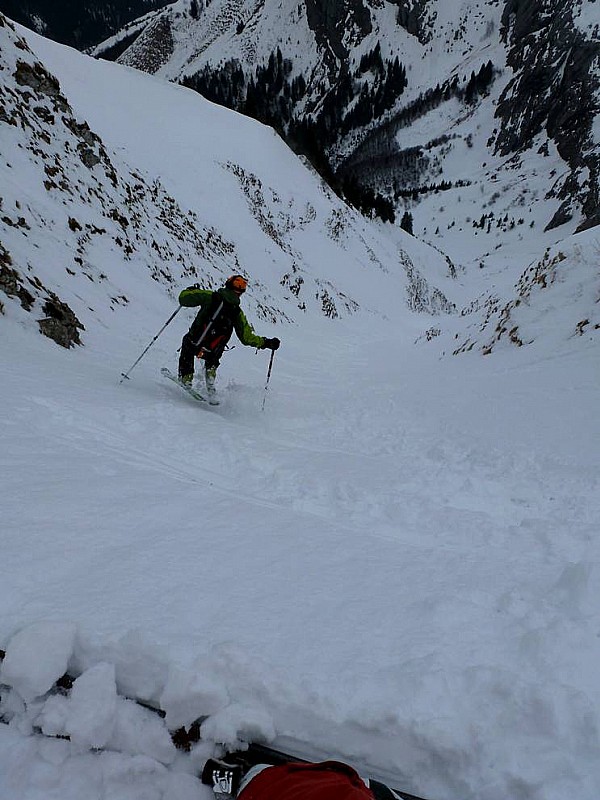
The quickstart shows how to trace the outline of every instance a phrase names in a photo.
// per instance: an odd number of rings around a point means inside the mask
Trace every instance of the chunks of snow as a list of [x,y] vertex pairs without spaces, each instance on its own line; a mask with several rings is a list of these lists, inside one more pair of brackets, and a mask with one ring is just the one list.
[[166,683],[168,675],[168,654],[165,648],[153,641],[139,629],[132,629],[113,641],[91,641],[82,635],[78,637],[79,645],[76,649],[74,660],[77,673],[82,673],[91,666],[104,660],[114,665],[118,693],[126,697],[157,703]]
[[172,764],[176,757],[176,750],[164,721],[161,717],[129,700],[119,698],[117,704],[114,733],[109,743],[112,748],[122,753],[146,755],[166,765]]
[[76,626],[71,623],[49,621],[32,624],[15,634],[10,641],[6,651],[6,655],[0,669],[0,681],[14,688],[25,701],[29,701],[48,692],[57,680],[65,674],[73,652],[76,630]]
[[88,753],[72,754],[72,747],[68,742],[32,737],[24,738],[9,726],[0,726],[0,797],[53,800],[104,800],[111,797],[126,800],[211,800],[212,794],[195,776],[171,769],[144,755],[132,756],[115,752]]
[[101,663],[84,672],[74,683],[69,696],[53,695],[47,699],[36,720],[43,733],[52,736],[68,736],[78,752],[102,747],[133,755],[146,755],[163,764],[171,764],[175,759],[176,751],[163,719],[151,711],[117,695],[114,664]]
[[187,726],[199,718],[216,712],[226,706],[229,701],[229,696],[223,684],[213,677],[206,674],[171,666],[167,683],[159,703],[166,713],[166,722],[171,729]]
[[101,663],[87,671],[76,680],[68,697],[55,696],[48,699],[41,714],[41,723],[42,731],[47,734],[68,734],[72,742],[84,749],[105,747],[114,733],[117,705],[117,697],[114,665]]
[[272,741],[275,737],[275,727],[272,717],[263,709],[243,704],[233,703],[232,704],[208,718],[202,725],[201,729],[202,737],[208,740],[217,741],[233,748],[239,744],[240,740],[247,741]]

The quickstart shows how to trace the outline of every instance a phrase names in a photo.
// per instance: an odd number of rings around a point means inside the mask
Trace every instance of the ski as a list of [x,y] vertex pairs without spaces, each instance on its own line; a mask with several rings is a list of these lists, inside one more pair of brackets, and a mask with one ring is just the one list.
[[161,370],[161,374],[173,382],[194,399],[203,403],[208,403],[208,399],[199,392],[196,389],[181,382],[179,378],[167,368],[163,367]]

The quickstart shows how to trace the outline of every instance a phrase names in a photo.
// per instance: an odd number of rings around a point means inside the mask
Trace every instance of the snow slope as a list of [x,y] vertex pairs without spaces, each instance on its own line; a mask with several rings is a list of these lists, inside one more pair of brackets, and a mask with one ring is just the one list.
[[[84,346],[66,350],[38,334],[33,323],[45,292],[38,287],[32,313],[3,296],[0,344],[2,369],[0,645],[6,652],[0,675],[0,792],[1,799],[210,798],[195,776],[218,744],[258,737],[345,760],[408,791],[436,800],[596,800],[600,788],[597,594],[599,547],[597,236],[592,230],[560,243],[561,251],[533,256],[543,265],[513,291],[527,300],[510,311],[527,334],[521,347],[506,332],[483,359],[496,311],[477,305],[480,286],[449,278],[445,258],[400,232],[390,233],[358,218],[330,197],[269,131],[154,78],[91,60],[27,33],[29,45],[59,81],[76,119],[90,122],[119,178],[117,187],[102,175],[106,160],[90,168],[107,203],[40,188],[41,155],[72,140],[57,124],[47,151],[28,126],[1,126],[4,215],[16,215],[15,199],[30,229],[2,221],[2,241],[23,281],[32,274],[67,301],[85,325]],[[195,279],[216,283],[235,267],[252,276],[245,307],[258,332],[282,337],[265,396],[267,356],[238,346],[225,356],[219,375],[221,406],[205,409],[161,379],[159,367],[173,364],[191,313],[179,314],[124,384],[117,381],[172,312],[178,288]],[[133,172],[146,187],[162,182],[156,203],[143,201],[129,259],[109,225],[111,207],[124,214],[126,186]],[[178,222],[192,211],[197,228],[234,248],[194,250],[196,240],[159,228],[161,203],[176,197]],[[434,317],[408,310],[407,295],[431,311],[436,294],[416,278],[412,264],[469,314]],[[175,752],[166,731],[206,715],[202,743],[186,755]],[[11,77],[17,58],[31,59],[2,27],[5,103],[19,92]],[[62,165],[84,194],[93,180],[73,155]],[[306,311],[282,278],[294,264],[304,279]],[[68,217],[111,231],[79,242]],[[66,669],[79,677],[68,697],[50,691]],[[165,721],[123,698],[137,697],[163,706]],[[247,175],[257,175],[264,200],[248,202]],[[324,281],[340,318],[325,315],[320,291]],[[469,337],[478,343],[459,358],[448,355]],[[497,264],[507,304],[512,286]],[[128,304],[109,302],[124,291]]]
[[[342,64],[354,78],[353,100],[337,99],[344,112],[357,103],[360,92],[377,84],[376,70],[356,71],[363,56],[378,47],[384,60],[397,58],[405,68],[407,85],[389,109],[368,122],[354,122],[346,134],[327,146],[330,165],[394,201],[398,218],[406,211],[413,215],[413,229],[420,238],[444,249],[456,263],[467,268],[492,265],[499,249],[508,260],[532,232],[550,246],[582,226],[597,224],[599,139],[594,121],[600,98],[600,54],[598,50],[598,14],[594,3],[583,0],[523,4],[493,0],[357,0],[320,4],[310,0],[199,0],[194,14],[188,0],[177,0],[144,25],[141,35],[118,56],[121,62],[175,81],[190,79],[208,68],[223,83],[233,83],[231,72],[218,73],[226,62],[236,62],[249,78],[280,49],[292,78],[302,75],[308,88],[293,112],[299,119],[321,107],[325,93],[335,84]],[[464,96],[468,81],[487,63],[493,65],[491,82],[469,99]],[[125,30],[94,51],[99,56],[128,34]],[[282,111],[279,122],[284,130],[288,119]],[[201,92],[215,91],[200,82]],[[234,101],[216,93],[226,105]],[[327,142],[322,127],[317,136]],[[443,97],[433,98],[444,87]]]

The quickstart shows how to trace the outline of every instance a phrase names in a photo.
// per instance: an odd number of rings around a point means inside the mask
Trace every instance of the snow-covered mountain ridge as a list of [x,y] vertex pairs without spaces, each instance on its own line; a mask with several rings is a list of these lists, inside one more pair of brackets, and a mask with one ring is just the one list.
[[[480,268],[471,241],[440,226],[435,249],[388,224],[369,221],[348,208],[266,128],[154,76],[86,57],[0,20],[0,215],[1,511],[0,650],[0,800],[211,800],[198,778],[204,759],[237,740],[302,741],[308,758],[335,757],[429,800],[597,800],[600,785],[597,599],[600,592],[598,418],[598,241],[595,227],[573,235],[570,223],[545,232],[498,216],[475,217],[472,242],[503,241]],[[159,374],[162,366],[176,367],[178,346],[194,311],[182,310],[125,382],[118,380],[175,308],[178,289],[195,281],[214,287],[235,269],[251,278],[242,304],[258,333],[282,338],[269,374],[269,353],[236,346],[224,356],[218,375],[219,408],[200,406]],[[185,756],[174,749],[167,730],[205,716],[199,743]],[[514,173],[515,191],[540,164],[563,162],[553,149]],[[84,344],[67,349],[38,334],[39,319],[44,333]],[[131,701],[133,696],[164,708],[165,720]],[[55,683],[65,670],[76,679],[70,692]],[[540,221],[561,202],[539,203]]]
[[[173,103],[173,118],[186,117],[186,128],[177,134],[168,121],[164,128],[164,144],[152,139],[142,165],[133,147],[137,134],[124,115],[121,140],[117,135],[108,149],[94,122],[87,124],[87,111],[104,120],[107,135],[118,127],[101,112],[100,86],[105,89],[108,107],[118,102],[109,86],[123,70],[74,54],[84,72],[79,80],[97,83],[96,106],[74,110],[57,80],[2,17],[1,111],[3,170],[0,229],[3,289],[29,312],[36,303],[47,321],[66,315],[74,342],[93,315],[98,322],[106,309],[115,310],[135,301],[136,282],[148,276],[175,295],[187,282],[217,285],[234,270],[252,275],[252,291],[257,317],[270,321],[295,320],[316,311],[334,319],[364,307],[374,313],[391,313],[384,305],[389,285],[396,285],[415,310],[451,311],[451,305],[439,290],[429,287],[422,268],[449,283],[447,261],[406,235],[398,236],[398,246],[357,213],[352,213],[298,161],[268,129],[237,116],[237,132],[230,132],[231,114],[199,100],[198,96],[130,72],[120,102],[127,103],[130,92],[155,92],[155,103]],[[187,136],[185,153],[195,164],[182,201],[181,183],[171,174],[168,188],[154,159],[169,159],[180,176],[186,168],[171,137]],[[256,230],[263,247],[239,239],[233,209]],[[78,284],[82,276],[95,284],[91,298],[83,298]],[[196,127],[204,128],[205,147],[194,135]],[[149,113],[151,102],[142,100],[138,113]],[[257,143],[244,157],[244,145],[251,140]]]
[[[394,0],[337,0],[333,3],[214,0],[208,3],[179,0],[136,30],[136,38],[119,58],[121,62],[194,86],[209,97],[278,125],[301,149],[314,134],[342,182],[354,179],[393,200],[399,213],[412,213],[415,233],[434,243],[437,228],[457,231],[476,245],[472,263],[489,261],[495,245],[517,242],[519,231],[512,229],[498,241],[488,236],[487,249],[476,244],[472,222],[488,212],[496,223],[505,217],[544,229],[565,225],[562,233],[599,223],[600,144],[595,120],[600,106],[600,51],[596,5],[587,0],[517,3],[510,0]],[[457,262],[462,250],[451,234],[444,242]],[[256,100],[259,71],[268,65],[265,86]],[[284,74],[276,74],[271,61],[279,51]],[[100,56],[120,36],[95,51]],[[304,130],[308,119],[314,122],[310,135]]]

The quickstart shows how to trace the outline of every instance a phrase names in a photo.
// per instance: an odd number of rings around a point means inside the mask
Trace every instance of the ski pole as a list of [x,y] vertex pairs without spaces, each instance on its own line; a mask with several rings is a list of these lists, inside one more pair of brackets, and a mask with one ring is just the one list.
[[159,337],[165,329],[179,312],[183,306],[179,306],[159,331],[126,373],[121,373],[122,377],[119,383],[122,383],[124,379],[129,379],[129,375],[134,368],[139,362],[154,343]]
[[272,368],[274,358],[275,350],[271,350],[271,354],[268,368],[266,384],[265,385],[265,393],[263,399],[262,407],[262,411],[264,411],[268,387],[270,379]]

